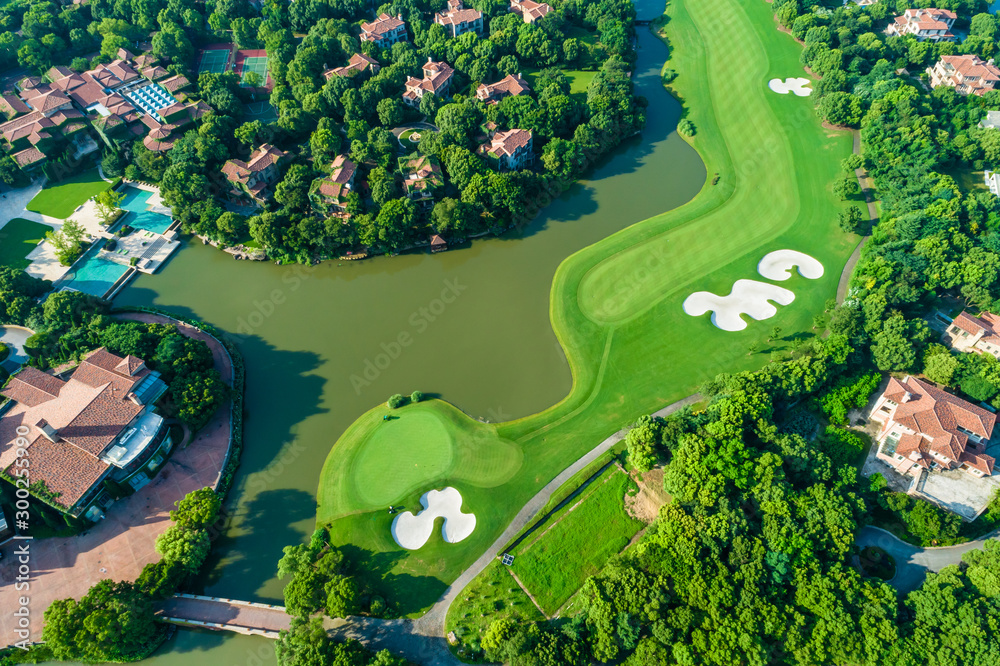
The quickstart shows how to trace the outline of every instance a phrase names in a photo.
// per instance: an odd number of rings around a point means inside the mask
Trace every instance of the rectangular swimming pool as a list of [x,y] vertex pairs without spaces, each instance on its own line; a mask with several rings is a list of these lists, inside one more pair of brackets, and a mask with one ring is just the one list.
[[98,256],[91,256],[82,263],[76,271],[72,281],[63,286],[99,297],[104,297],[121,277],[128,271],[129,267],[112,262]]

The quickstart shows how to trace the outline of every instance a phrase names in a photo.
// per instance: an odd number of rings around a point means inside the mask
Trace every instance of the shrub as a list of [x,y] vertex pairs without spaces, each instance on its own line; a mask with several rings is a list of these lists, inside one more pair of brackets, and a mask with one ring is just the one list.
[[668,68],[663,71],[661,78],[664,85],[668,85],[677,78],[677,73],[674,69]]
[[[424,400],[425,396],[421,391],[414,391],[409,398],[412,403],[418,403]],[[0,357],[0,360],[2,360],[2,357]]]
[[406,399],[403,395],[399,394],[393,394],[387,401],[387,406],[391,409],[396,409],[404,405],[406,401]]
[[687,137],[693,137],[696,133],[696,129],[694,123],[688,119],[683,119],[678,123],[677,130],[680,135]]
[[4,343],[0,341],[0,362],[3,362],[10,354],[10,348]]

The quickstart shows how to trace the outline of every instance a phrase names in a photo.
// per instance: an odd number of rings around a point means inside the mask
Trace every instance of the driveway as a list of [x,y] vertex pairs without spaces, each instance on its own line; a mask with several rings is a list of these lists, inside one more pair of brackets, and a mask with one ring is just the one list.
[[0,326],[0,341],[11,347],[11,354],[0,365],[5,370],[9,373],[13,373],[17,369],[27,360],[27,356],[24,350],[24,344],[26,340],[34,334],[34,331],[23,327],[15,326]]
[[946,566],[960,563],[963,553],[982,548],[986,540],[996,538],[1000,530],[995,531],[978,540],[955,546],[923,548],[906,543],[883,529],[870,526],[866,526],[859,531],[856,542],[859,547],[875,546],[883,549],[893,557],[896,563],[896,576],[889,582],[901,595],[918,588],[923,582],[928,572],[938,572]]

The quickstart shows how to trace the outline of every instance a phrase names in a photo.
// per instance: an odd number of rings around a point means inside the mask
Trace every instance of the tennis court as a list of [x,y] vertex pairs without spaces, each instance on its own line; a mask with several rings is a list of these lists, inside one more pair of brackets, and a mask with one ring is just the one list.
[[249,72],[255,72],[259,77],[259,81],[261,85],[266,81],[267,75],[267,56],[261,57],[248,57],[244,59],[241,74],[241,83],[246,84],[246,77]]
[[199,68],[199,73],[207,72],[220,74],[225,72],[228,68],[231,52],[229,49],[223,49],[211,49],[203,50],[201,54],[201,60]]

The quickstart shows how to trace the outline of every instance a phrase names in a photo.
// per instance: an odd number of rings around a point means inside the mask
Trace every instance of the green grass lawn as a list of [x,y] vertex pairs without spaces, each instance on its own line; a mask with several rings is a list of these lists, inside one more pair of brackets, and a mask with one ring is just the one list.
[[76,208],[95,195],[109,188],[111,184],[101,179],[96,168],[59,182],[48,185],[27,204],[27,209],[47,216],[64,219],[70,216]]
[[554,517],[516,549],[514,563],[511,568],[546,613],[551,616],[580,588],[588,577],[599,572],[609,558],[621,551],[646,524],[626,514],[623,500],[627,490],[638,491],[633,481],[616,467],[611,467],[587,489],[580,503],[571,503],[570,508],[561,518]]
[[[550,479],[621,426],[688,395],[715,374],[761,367],[774,345],[766,344],[771,327],[780,326],[786,339],[814,335],[812,319],[835,294],[841,271],[857,240],[837,228],[837,213],[845,206],[831,194],[841,160],[851,153],[851,133],[822,129],[810,98],[773,94],[767,87],[768,79],[801,76],[800,45],[774,27],[771,4],[730,0],[704,0],[695,7],[672,2],[665,32],[672,53],[668,66],[680,73],[672,84],[697,130],[692,142],[706,164],[709,180],[690,203],[625,229],[569,257],[559,266],[551,290],[550,313],[553,327],[572,369],[573,389],[561,402],[538,414],[489,427],[496,440],[514,445],[522,458],[508,480],[488,488],[476,488],[461,479],[465,463],[454,457],[447,472],[429,469],[418,489],[411,474],[399,486],[411,507],[421,492],[453,479],[479,520],[475,533],[459,544],[444,544],[439,536],[419,551],[405,552],[392,543],[387,512],[351,506],[364,499],[354,491],[358,453],[381,418],[378,409],[363,416],[333,448],[320,478],[318,519],[322,524],[335,518],[334,539],[370,553],[387,596],[412,613],[426,607],[495,540],[519,509]],[[745,331],[725,332],[713,326],[708,315],[696,318],[683,313],[682,303],[690,293],[703,290],[725,295],[737,279],[759,279],[756,264],[767,252],[785,248],[808,253],[824,264],[825,274],[817,281],[796,276],[779,284],[795,293],[795,301],[764,321],[750,320]],[[484,427],[457,412],[452,433]],[[391,454],[403,458],[412,441],[399,437]],[[762,353],[747,355],[750,343],[761,343]]]
[[30,263],[25,257],[43,240],[46,232],[52,230],[49,226],[19,218],[14,218],[0,229],[0,265],[20,269],[26,268]]

